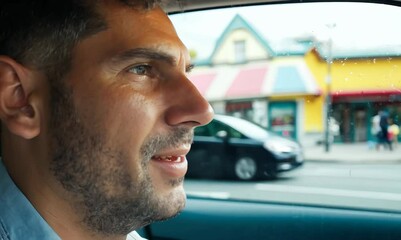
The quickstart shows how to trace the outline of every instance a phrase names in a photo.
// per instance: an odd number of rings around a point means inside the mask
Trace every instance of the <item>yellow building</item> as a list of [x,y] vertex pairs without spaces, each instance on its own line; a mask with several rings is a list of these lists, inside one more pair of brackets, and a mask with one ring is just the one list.
[[225,29],[216,43],[214,50],[210,57],[206,60],[197,62],[198,67],[192,72],[191,79],[205,97],[210,101],[216,112],[245,118],[261,125],[277,133],[303,141],[308,140],[315,142],[323,139],[327,119],[325,99],[329,90],[332,100],[331,115],[339,123],[341,134],[336,137],[335,141],[367,141],[370,137],[370,119],[378,110],[387,109],[398,124],[401,111],[398,103],[401,99],[401,57],[378,53],[348,53],[344,55],[333,53],[334,58],[331,67],[331,73],[332,81],[329,89],[326,80],[328,72],[328,64],[321,51],[312,40],[300,42],[293,41],[298,46],[290,45],[281,51],[274,50],[263,37],[238,14]]
[[380,110],[387,110],[396,123],[400,124],[401,110],[401,56],[387,51],[377,52],[349,52],[345,55],[335,54],[331,67],[331,76],[332,80],[329,87],[325,81],[328,71],[328,63],[316,49],[312,49],[306,53],[305,60],[312,72],[323,94],[320,97],[307,102],[307,112],[305,122],[305,127],[306,131],[323,131],[324,126],[321,115],[314,110],[325,109],[325,104],[324,97],[326,95],[329,88],[332,96],[332,116],[340,122],[341,130],[341,136],[340,141],[365,141],[373,138],[370,131],[371,125],[371,118]]

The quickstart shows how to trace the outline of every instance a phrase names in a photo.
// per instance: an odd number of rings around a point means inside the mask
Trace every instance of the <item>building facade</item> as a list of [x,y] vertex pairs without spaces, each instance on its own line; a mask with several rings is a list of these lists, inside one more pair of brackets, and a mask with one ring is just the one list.
[[[312,39],[305,41],[294,41],[298,45],[291,45],[279,51],[272,48],[268,42],[240,16],[236,15],[220,36],[210,57],[198,63],[198,67],[191,74],[190,78],[200,91],[208,100],[214,108],[215,112],[245,118],[265,127],[270,130],[284,136],[296,139],[305,143],[315,143],[321,141],[325,131],[328,110],[339,125],[339,135],[335,137],[335,141],[344,142],[366,141],[373,138],[370,132],[371,123],[370,118],[380,110],[387,110],[395,122],[399,123],[401,95],[401,59],[400,55],[385,53],[347,53],[343,55],[334,54],[330,66],[331,83],[327,84],[328,63],[326,55]],[[326,100],[328,94],[332,104],[328,105]]]

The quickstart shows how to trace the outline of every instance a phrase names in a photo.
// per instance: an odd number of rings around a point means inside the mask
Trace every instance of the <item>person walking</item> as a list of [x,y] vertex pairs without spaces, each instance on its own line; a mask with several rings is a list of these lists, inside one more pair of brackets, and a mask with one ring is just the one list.
[[392,146],[394,149],[398,144],[398,139],[399,131],[399,126],[396,124],[394,122],[392,118],[390,118],[389,120],[388,135],[390,136],[388,136]]
[[381,143],[386,146],[387,146],[390,151],[392,150],[392,147],[391,142],[389,138],[388,130],[389,126],[389,116],[387,112],[385,111],[381,111],[380,114],[380,119],[381,137]]
[[372,122],[371,133],[373,137],[374,135],[374,145],[376,149],[376,150],[380,150],[381,142],[381,135],[380,118],[380,110],[376,115],[372,117]]

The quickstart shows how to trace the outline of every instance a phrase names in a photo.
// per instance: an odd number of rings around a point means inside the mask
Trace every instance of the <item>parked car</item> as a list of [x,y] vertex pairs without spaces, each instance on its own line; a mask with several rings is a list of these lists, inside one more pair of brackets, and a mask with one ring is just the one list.
[[303,152],[300,144],[293,140],[279,136],[249,121],[243,119],[230,116],[220,115],[216,115],[213,121],[207,125],[195,129],[195,133],[194,142],[187,157],[189,162],[188,177],[212,178],[228,177],[240,180],[251,180],[265,178],[276,178],[279,172],[288,171],[297,168],[303,164]]

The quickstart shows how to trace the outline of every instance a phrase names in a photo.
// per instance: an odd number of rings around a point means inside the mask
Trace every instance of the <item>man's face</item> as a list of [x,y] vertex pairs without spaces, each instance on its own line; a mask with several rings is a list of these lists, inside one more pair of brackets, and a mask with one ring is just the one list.
[[125,234],[152,221],[165,219],[175,215],[185,206],[185,195],[182,182],[187,169],[186,154],[189,150],[192,140],[194,127],[208,123],[212,117],[212,112],[208,104],[186,77],[186,72],[190,64],[189,56],[166,15],[159,8],[148,11],[139,11],[114,3],[109,3],[99,7],[108,25],[108,29],[82,40],[74,49],[71,70],[63,81],[63,85],[57,84],[52,88],[52,114],[51,125],[53,148],[53,159],[51,167],[55,176],[68,191],[77,211],[81,212],[85,223],[92,230],[108,234]]

